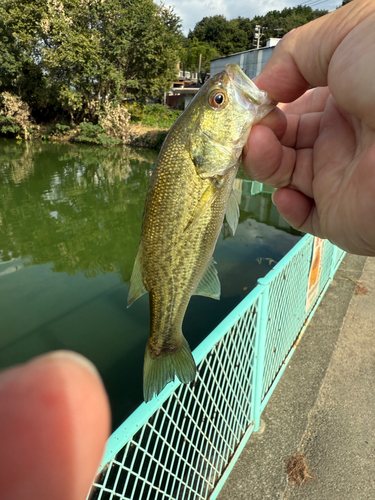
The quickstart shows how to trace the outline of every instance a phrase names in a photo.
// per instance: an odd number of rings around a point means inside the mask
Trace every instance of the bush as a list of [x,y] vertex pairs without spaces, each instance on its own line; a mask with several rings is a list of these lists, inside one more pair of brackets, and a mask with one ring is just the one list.
[[66,133],[71,131],[71,127],[69,125],[57,124],[56,124],[55,128],[57,133],[62,135]]
[[182,111],[172,110],[166,106],[159,104],[155,104],[143,106],[135,104],[128,106],[131,114],[131,122],[138,122],[146,126],[164,128],[170,128],[179,116],[181,115]]
[[121,144],[122,140],[118,138],[113,138],[108,136],[103,130],[102,126],[93,124],[90,122],[82,122],[77,128],[78,134],[71,140],[74,142],[90,144],[96,144],[105,146],[109,146]]
[[14,135],[18,133],[21,130],[19,126],[15,124],[14,120],[12,118],[2,115],[0,115],[0,130],[2,134],[6,135],[10,134]]
[[131,117],[129,112],[127,108],[119,104],[115,104],[108,102],[103,105],[103,107],[99,115],[99,123],[102,128],[109,137],[113,137],[119,139],[124,142],[128,139],[129,133],[129,124]]
[[106,146],[118,145],[127,141],[129,134],[130,113],[125,107],[118,104],[108,102],[103,105],[101,109],[97,114],[99,121],[97,125],[90,122],[83,122],[77,126],[78,133],[72,140],[76,142],[101,145]]
[[4,134],[18,134],[22,131],[26,140],[29,136],[33,127],[33,122],[31,117],[29,105],[22,101],[20,97],[13,95],[8,92],[4,92],[0,94],[1,105],[0,114],[0,120],[1,132]]

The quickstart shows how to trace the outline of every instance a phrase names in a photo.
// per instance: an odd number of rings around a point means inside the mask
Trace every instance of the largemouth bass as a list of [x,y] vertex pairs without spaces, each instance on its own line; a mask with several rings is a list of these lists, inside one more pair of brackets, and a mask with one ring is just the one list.
[[145,352],[143,384],[144,398],[146,402],[152,399],[154,393],[158,394],[177,375],[181,382],[188,383],[195,379],[196,366],[188,344],[182,333],[182,322],[190,299],[193,294],[208,296],[216,299],[220,299],[220,284],[212,256],[225,214],[234,235],[238,223],[239,209],[233,190],[233,183],[236,175],[243,146],[247,139],[252,125],[265,116],[274,106],[263,91],[259,90],[237,65],[229,63],[221,73],[209,79],[200,90],[190,105],[174,124],[165,140],[154,168],[145,204],[140,242],[131,278],[128,299],[128,307],[144,293],[149,292],[150,314],[151,318],[150,333]]

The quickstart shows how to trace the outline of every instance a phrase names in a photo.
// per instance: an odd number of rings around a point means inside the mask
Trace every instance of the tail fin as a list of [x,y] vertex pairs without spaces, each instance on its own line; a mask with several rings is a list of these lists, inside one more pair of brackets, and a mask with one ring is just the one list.
[[194,380],[196,372],[196,365],[186,338],[182,336],[182,341],[180,345],[176,350],[163,353],[156,357],[151,356],[151,351],[149,346],[149,342],[147,342],[144,361],[144,367],[143,386],[144,398],[147,403],[153,398],[154,392],[157,396],[169,382],[174,380],[176,374],[182,383],[189,383]]

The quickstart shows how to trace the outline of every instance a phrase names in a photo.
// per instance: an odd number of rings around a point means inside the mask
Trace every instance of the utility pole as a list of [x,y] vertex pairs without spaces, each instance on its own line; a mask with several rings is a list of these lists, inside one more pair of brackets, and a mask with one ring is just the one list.
[[256,25],[254,30],[253,47],[259,49],[260,35],[260,31],[261,27],[260,25]]
[[273,30],[277,32],[277,38],[282,38],[281,33],[279,32],[284,31],[286,30],[283,28],[278,28]]
[[264,30],[268,28],[269,27],[263,27],[259,25],[256,25],[254,31],[253,44],[253,48],[259,49],[260,47],[260,40],[264,35]]

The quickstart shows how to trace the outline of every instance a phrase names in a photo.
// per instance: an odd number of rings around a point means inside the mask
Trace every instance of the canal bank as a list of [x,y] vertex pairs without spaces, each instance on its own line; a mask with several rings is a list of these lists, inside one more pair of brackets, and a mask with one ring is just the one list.
[[[219,500],[282,500],[300,499],[309,500],[340,500],[344,499],[365,500],[374,498],[375,486],[375,394],[373,390],[375,375],[375,288],[375,260],[347,254],[262,415],[262,425],[259,432],[252,435],[218,497]],[[312,479],[301,487],[288,483],[285,462],[298,451],[306,455]]]

